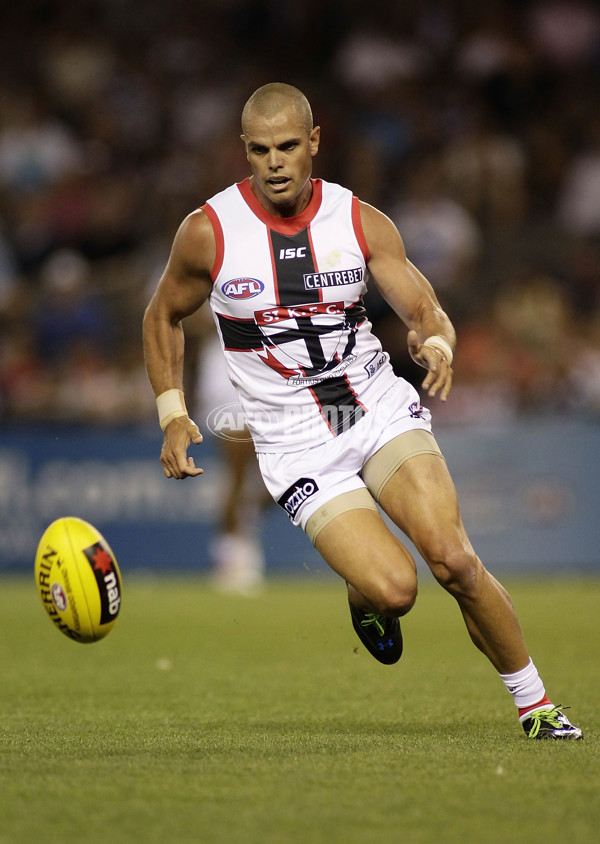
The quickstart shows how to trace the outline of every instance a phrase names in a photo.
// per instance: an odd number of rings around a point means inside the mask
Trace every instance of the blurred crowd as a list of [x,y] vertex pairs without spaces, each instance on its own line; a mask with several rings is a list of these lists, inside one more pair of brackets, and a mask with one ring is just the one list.
[[[268,81],[287,81],[308,95],[323,139],[314,174],[343,184],[393,218],[402,233],[410,259],[427,275],[457,327],[456,386],[450,401],[435,414],[443,422],[500,421],[531,413],[600,416],[600,9],[592,0],[368,0],[36,0],[2,1],[0,84],[0,419],[155,424],[155,404],[144,372],[141,348],[141,314],[165,264],[178,222],[215,192],[248,174],[238,125],[241,107],[253,89]],[[375,292],[368,295],[370,314],[399,374],[418,384],[423,376],[405,352],[405,334]]]

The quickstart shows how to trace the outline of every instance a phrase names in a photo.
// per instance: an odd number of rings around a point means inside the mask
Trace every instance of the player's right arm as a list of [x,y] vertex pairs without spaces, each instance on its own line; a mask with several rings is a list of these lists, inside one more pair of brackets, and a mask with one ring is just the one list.
[[[182,223],[175,237],[168,263],[144,315],[143,328],[144,353],[147,373],[156,397],[170,390],[183,390],[183,374],[184,340],[182,320],[200,308],[209,296],[212,286],[210,272],[215,260],[216,248],[212,226],[204,213],[198,210],[189,215]],[[174,417],[165,427],[163,445],[160,459],[166,476],[180,479],[201,474],[203,469],[196,468],[192,457],[187,457],[187,450],[191,443],[201,443],[202,437],[198,428],[188,415]]]

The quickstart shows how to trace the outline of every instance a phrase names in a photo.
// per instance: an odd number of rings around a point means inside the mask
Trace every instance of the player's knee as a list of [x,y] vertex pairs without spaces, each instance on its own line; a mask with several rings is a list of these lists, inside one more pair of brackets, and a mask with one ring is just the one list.
[[452,595],[468,597],[476,592],[484,570],[481,562],[474,551],[458,544],[453,547],[448,547],[428,561],[432,572],[439,583]]
[[373,604],[378,613],[389,616],[403,616],[413,607],[416,600],[418,588],[416,573],[410,572],[404,572],[400,574],[395,574],[387,578],[380,584],[371,598]]

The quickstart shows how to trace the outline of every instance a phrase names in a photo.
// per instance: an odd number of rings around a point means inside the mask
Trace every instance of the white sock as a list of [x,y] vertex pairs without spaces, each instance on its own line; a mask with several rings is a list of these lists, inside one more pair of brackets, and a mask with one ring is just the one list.
[[528,665],[516,672],[511,674],[499,674],[507,689],[513,697],[516,706],[520,709],[524,709],[533,706],[544,699],[545,695],[545,689],[537,670],[532,660],[530,658]]

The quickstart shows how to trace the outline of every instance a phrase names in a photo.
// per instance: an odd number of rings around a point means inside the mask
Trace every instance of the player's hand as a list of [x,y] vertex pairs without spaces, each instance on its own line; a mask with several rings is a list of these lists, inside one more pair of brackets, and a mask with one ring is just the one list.
[[172,420],[165,429],[160,459],[164,473],[167,478],[183,479],[196,476],[203,473],[203,469],[195,466],[193,458],[187,455],[188,447],[192,444],[201,444],[203,438],[196,424],[188,416],[180,416]]
[[420,343],[416,331],[412,330],[408,332],[408,347],[410,355],[415,362],[429,371],[422,384],[422,388],[427,391],[430,397],[435,397],[439,391],[441,401],[446,401],[452,386],[453,371],[442,351],[431,346],[426,346]]

